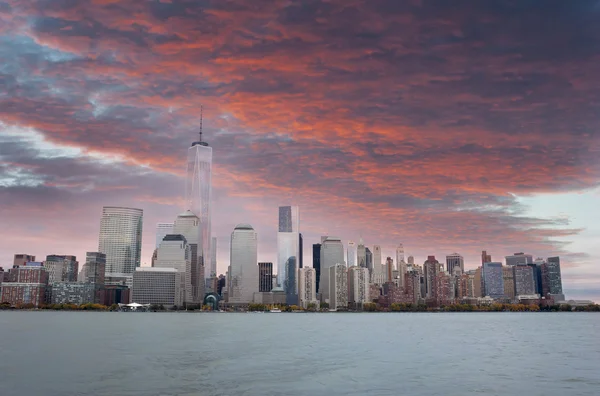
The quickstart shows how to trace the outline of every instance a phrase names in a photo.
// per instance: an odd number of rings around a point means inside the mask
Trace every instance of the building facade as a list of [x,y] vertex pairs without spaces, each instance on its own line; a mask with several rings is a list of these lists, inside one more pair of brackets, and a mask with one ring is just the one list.
[[157,251],[157,259],[154,267],[148,268],[160,268],[158,269],[170,268],[174,269],[182,275],[179,277],[180,283],[177,290],[180,294],[177,298],[180,303],[175,305],[197,303],[194,299],[193,295],[192,272],[192,258],[191,249],[185,237],[180,234],[170,234],[164,237]]
[[36,262],[27,262],[27,263],[16,266],[9,270],[8,279],[2,283],[1,298],[1,303],[8,303],[14,306],[26,304],[31,304],[35,307],[39,307],[46,302],[46,295],[48,284],[49,275],[42,263]]
[[399,244],[396,249],[396,266],[398,273],[398,285],[404,288],[405,280],[405,275],[407,271],[407,264],[405,261],[405,256],[403,244]]
[[329,302],[330,294],[330,278],[329,280],[330,273],[329,268],[339,264],[345,265],[344,262],[344,247],[340,238],[329,236],[321,243],[320,270],[320,285],[319,292],[321,295],[321,302]]
[[317,305],[316,280],[316,272],[314,268],[309,267],[305,267],[298,270],[298,301],[301,306],[306,309],[309,304],[313,304]]
[[548,290],[549,294],[554,295],[562,295],[563,293],[561,272],[560,263],[560,257],[549,257],[547,260],[547,274]]
[[330,310],[347,309],[348,305],[348,277],[346,264],[338,263],[328,268],[330,288],[329,307]]
[[490,297],[494,299],[500,298],[504,298],[504,288],[502,268],[502,263],[496,262],[491,262],[483,264],[482,269],[483,289],[484,297]]
[[24,265],[28,262],[35,262],[36,257],[32,255],[24,254],[15,254],[13,258],[13,267],[16,266],[20,266]]
[[278,214],[278,223],[277,246],[278,251],[277,274],[277,288],[284,291],[289,296],[297,295],[296,277],[300,252],[300,248],[299,243],[300,239],[299,232],[299,208],[296,206],[280,206]]
[[140,267],[135,272],[133,276],[132,301],[141,304],[151,304],[162,305],[166,308],[184,305],[180,297],[184,294],[180,292],[181,278],[184,274],[174,268],[148,267]]
[[532,264],[533,262],[533,256],[529,254],[526,254],[521,252],[519,253],[513,253],[515,254],[509,256],[505,256],[506,265],[508,266],[521,265],[525,265]]
[[355,242],[351,241],[349,241],[347,247],[347,258],[346,263],[348,267],[351,267],[356,265],[357,259],[357,248]]
[[536,291],[534,273],[532,267],[525,264],[519,264],[508,267],[513,270],[514,288],[514,293],[513,293],[515,297],[522,296],[527,296],[536,294]]
[[190,210],[187,211],[178,215],[174,223],[173,230],[173,235],[181,235],[185,238],[186,243],[189,248],[190,267],[186,282],[191,285],[186,288],[185,292],[190,294],[184,300],[189,303],[202,304],[205,292],[206,279],[205,275],[207,271],[204,265],[200,249],[202,228],[200,217]]
[[78,280],[79,264],[75,256],[65,255],[47,255],[44,265],[49,274],[49,284],[52,284],[56,282],[75,282]]
[[97,291],[94,284],[89,283],[71,282],[58,282],[51,285],[51,304],[74,304],[78,305],[92,303],[96,302],[96,293]]
[[315,269],[316,277],[316,289],[317,293],[320,293],[320,285],[321,267],[320,263],[321,255],[321,244],[313,244],[312,246],[313,268]]
[[502,269],[503,276],[504,292],[504,296],[512,300],[515,298],[515,283],[514,272],[513,267],[503,266]]
[[448,255],[446,257],[446,270],[449,274],[453,274],[454,273],[454,269],[455,267],[459,267],[461,271],[461,273],[464,272],[464,257],[457,253],[452,253],[454,254]]
[[230,256],[230,263],[228,297],[229,304],[248,304],[253,302],[254,294],[259,291],[259,271],[257,257],[257,234],[251,225],[247,224],[239,224],[235,228],[231,235]]
[[363,239],[361,237],[358,245],[357,248],[357,265],[360,267],[367,268],[366,259],[366,250]]
[[159,246],[165,236],[169,234],[173,234],[174,223],[167,223],[163,222],[161,223],[157,223],[156,228],[156,236],[155,249],[158,249]]
[[273,263],[269,262],[258,262],[259,270],[259,292],[271,292],[273,288]]
[[369,297],[369,273],[367,267],[353,266],[348,268],[348,305],[354,309],[361,309],[364,304],[370,301]]

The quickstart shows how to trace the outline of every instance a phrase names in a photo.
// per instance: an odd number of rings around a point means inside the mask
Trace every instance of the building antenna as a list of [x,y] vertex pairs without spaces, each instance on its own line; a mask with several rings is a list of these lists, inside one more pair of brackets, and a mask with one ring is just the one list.
[[200,120],[199,137],[199,142],[202,142],[202,136],[203,118],[203,107],[204,106],[200,105]]

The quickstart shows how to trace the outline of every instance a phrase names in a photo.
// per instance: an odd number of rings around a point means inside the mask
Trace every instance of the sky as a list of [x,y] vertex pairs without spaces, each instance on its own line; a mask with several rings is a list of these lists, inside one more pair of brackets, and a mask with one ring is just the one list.
[[183,209],[185,160],[188,147],[197,138],[200,104],[204,109],[204,138],[213,148],[213,233],[218,239],[218,270],[225,273],[231,232],[237,223],[252,223],[259,236],[259,261],[275,261],[278,205],[299,205],[307,265],[311,263],[311,246],[325,234],[382,246],[383,254],[391,256],[399,243],[421,264],[429,255],[463,254],[468,269],[479,265],[481,250],[487,250],[496,262],[517,251],[540,257],[560,255],[566,297],[600,301],[600,128],[600,1],[510,0],[469,1],[319,0],[296,1],[226,0],[148,1],[86,0],[0,0],[0,266],[10,267],[13,254],[75,254],[82,262],[86,251],[97,251],[101,206],[130,206],[144,209],[142,265],[150,265],[157,222],[172,221]]

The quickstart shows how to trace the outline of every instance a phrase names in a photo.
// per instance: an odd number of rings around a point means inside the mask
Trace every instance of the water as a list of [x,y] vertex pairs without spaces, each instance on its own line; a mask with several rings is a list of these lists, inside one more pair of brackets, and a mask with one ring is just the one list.
[[600,342],[598,338],[600,313],[458,313],[436,314],[418,313],[308,314],[235,314],[39,312],[0,312],[0,394],[4,396],[21,395],[207,395],[446,395],[518,395],[529,396],[600,395]]

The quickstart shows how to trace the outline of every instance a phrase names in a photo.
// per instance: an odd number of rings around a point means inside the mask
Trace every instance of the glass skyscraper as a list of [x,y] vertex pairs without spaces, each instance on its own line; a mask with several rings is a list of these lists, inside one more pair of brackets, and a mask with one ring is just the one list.
[[482,267],[483,289],[484,289],[483,296],[488,296],[494,298],[500,298],[504,297],[504,281],[502,267],[502,263],[496,262],[491,262],[487,263],[484,263]]
[[[193,142],[191,146],[188,150],[187,163],[187,170],[185,192],[185,200],[186,210],[189,210],[199,217],[200,221],[200,225],[198,247],[198,255],[200,264],[208,268],[205,272],[205,277],[209,278],[217,275],[210,273],[212,269],[211,262],[211,187],[212,163],[212,149],[207,143],[202,141],[202,129],[200,129],[200,136],[199,141]],[[188,240],[188,244],[195,242]]]
[[299,208],[296,206],[281,206],[279,209],[279,219],[277,239],[278,252],[277,271],[277,289],[285,291],[287,295],[289,290],[292,294],[296,292],[295,279],[295,274],[298,268],[298,263],[300,252],[299,219]]
[[329,269],[337,264],[341,264],[345,265],[344,256],[344,247],[340,238],[329,236],[321,243],[320,260],[320,286],[319,293],[321,293],[321,298],[323,302],[329,302],[330,296],[330,273]]
[[106,255],[106,283],[120,283],[123,279],[131,286],[132,275],[136,267],[140,267],[142,238],[143,213],[142,209],[119,207],[103,207],[100,227],[99,244],[98,251]]
[[562,286],[562,282],[560,264],[560,257],[549,257],[547,260],[547,274],[548,290],[550,294],[555,295],[562,295],[563,291]]

